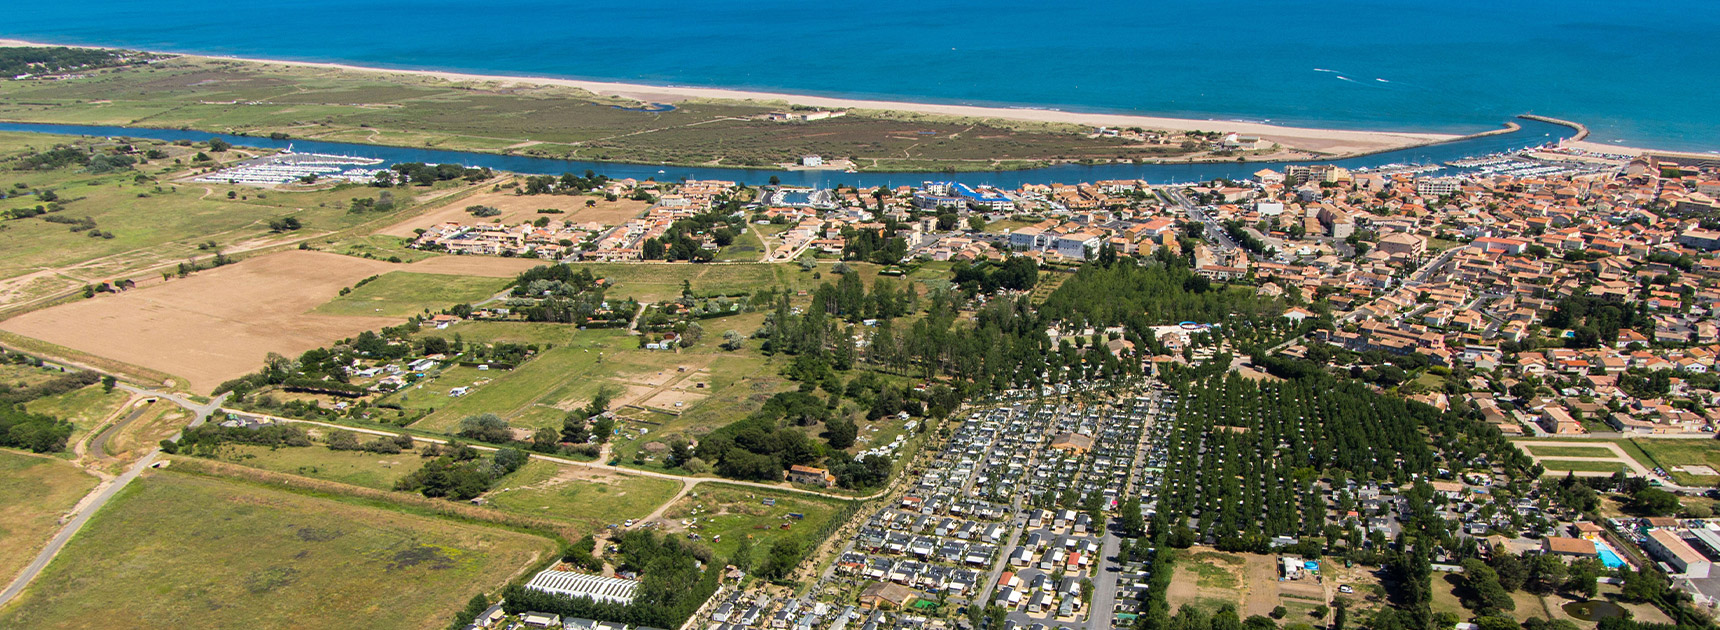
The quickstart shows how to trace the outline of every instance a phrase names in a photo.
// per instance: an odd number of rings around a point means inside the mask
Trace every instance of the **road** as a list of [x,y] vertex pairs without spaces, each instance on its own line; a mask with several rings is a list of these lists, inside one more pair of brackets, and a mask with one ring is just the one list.
[[1176,189],[1167,187],[1159,189],[1163,196],[1182,208],[1191,219],[1202,222],[1206,225],[1206,233],[1208,242],[1222,252],[1229,252],[1238,249],[1237,245],[1215,219],[1208,215],[1198,206]]
[[[0,595],[1,608],[22,592],[41,572],[97,511],[155,462],[161,450],[157,447],[141,458],[118,477],[98,485],[92,492],[93,499],[88,496],[82,501],[72,517],[51,540],[48,544]],[[121,388],[134,393],[157,397],[174,402],[197,413],[188,427],[197,427],[207,420],[226,398],[225,394],[201,406],[179,395],[152,392],[121,383]],[[133,413],[125,422],[135,419],[141,411]]]
[[1113,532],[1113,528],[1108,527],[1102,543],[1099,573],[1094,581],[1094,593],[1088,608],[1087,626],[1092,630],[1110,630],[1114,615],[1120,574],[1120,568],[1114,560],[1120,551],[1120,539]]

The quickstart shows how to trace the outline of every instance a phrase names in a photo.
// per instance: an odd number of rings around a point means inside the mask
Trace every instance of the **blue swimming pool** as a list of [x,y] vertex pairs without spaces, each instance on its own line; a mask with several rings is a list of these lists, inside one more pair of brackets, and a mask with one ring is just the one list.
[[1595,543],[1596,548],[1603,565],[1610,569],[1625,565],[1625,562],[1607,545],[1597,540]]

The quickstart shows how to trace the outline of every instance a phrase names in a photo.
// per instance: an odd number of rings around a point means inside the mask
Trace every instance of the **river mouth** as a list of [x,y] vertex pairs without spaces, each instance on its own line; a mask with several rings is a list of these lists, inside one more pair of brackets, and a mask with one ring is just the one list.
[[1584,621],[1596,621],[1607,618],[1622,618],[1625,612],[1621,606],[1612,602],[1603,600],[1591,600],[1587,601],[1570,602],[1560,607],[1563,611],[1574,618]]

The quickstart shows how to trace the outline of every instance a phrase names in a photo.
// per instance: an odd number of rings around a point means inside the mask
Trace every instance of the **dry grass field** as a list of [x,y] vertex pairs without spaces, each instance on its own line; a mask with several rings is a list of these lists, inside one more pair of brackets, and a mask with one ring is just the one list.
[[[648,202],[626,199],[610,202],[598,197],[562,195],[521,195],[511,191],[484,193],[463,198],[455,202],[423,213],[379,231],[379,234],[408,238],[415,236],[414,230],[448,222],[469,224],[497,222],[511,225],[546,217],[557,221],[596,222],[608,225],[616,225],[639,216],[650,206]],[[490,206],[502,211],[501,215],[479,219],[465,210],[474,205]],[[540,209],[559,209],[562,213],[538,213]],[[595,201],[595,207],[587,207],[586,201]]]
[[550,540],[529,534],[323,498],[253,484],[170,472],[154,472],[132,483],[86,525],[33,585],[0,616],[0,627],[48,629],[181,628],[226,628],[315,630],[442,628],[473,595],[504,583],[555,549]]
[[0,583],[9,583],[59,528],[59,519],[96,485],[97,479],[68,463],[51,457],[0,450],[0,504],[6,507],[0,511]]
[[143,289],[70,303],[0,322],[0,329],[182,377],[195,392],[209,392],[219,383],[257,369],[270,351],[291,357],[360,332],[398,323],[400,318],[316,315],[308,312],[338,295],[339,290],[365,277],[400,268],[389,263],[316,252],[290,251],[255,258]]

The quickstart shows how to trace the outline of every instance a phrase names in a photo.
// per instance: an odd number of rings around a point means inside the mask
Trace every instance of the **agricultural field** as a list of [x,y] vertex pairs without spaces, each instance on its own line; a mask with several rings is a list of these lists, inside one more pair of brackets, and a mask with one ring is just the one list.
[[0,329],[177,376],[194,391],[208,394],[217,384],[259,368],[270,351],[289,357],[357,333],[399,323],[399,317],[347,317],[308,313],[337,296],[339,290],[363,278],[398,268],[389,263],[317,252],[284,251],[200,272],[185,278],[36,311],[1,322]]
[[8,583],[40,550],[59,528],[59,518],[66,513],[97,484],[97,478],[82,471],[70,464],[50,457],[0,450],[0,504],[6,507],[0,511],[0,537],[5,541],[0,546],[0,583]]
[[326,315],[360,317],[405,317],[439,312],[456,304],[478,302],[497,294],[508,284],[508,280],[488,277],[431,274],[395,271],[383,274],[324,304],[314,309],[314,313]]
[[784,124],[755,119],[780,107],[743,101],[684,100],[667,112],[628,111],[638,102],[566,87],[497,82],[453,83],[436,78],[363,71],[299,67],[181,56],[148,66],[95,72],[90,78],[44,83],[14,81],[0,86],[0,118],[19,121],[179,127],[348,142],[485,151],[545,157],[656,163],[757,166],[796,161],[805,154],[856,158],[857,168],[891,170],[985,170],[1031,166],[1049,159],[1153,159],[1190,153],[1175,144],[1145,144],[1119,138],[1089,136],[1090,128],[1074,125],[974,119],[899,112],[854,111],[847,116],[803,124]]
[[[695,487],[693,491],[670,506],[663,515],[665,531],[685,535],[692,534],[715,551],[716,557],[723,558],[730,557],[738,547],[741,537],[751,538],[755,549],[760,550],[779,539],[791,536],[812,536],[840,509],[840,501],[795,494],[771,492],[748,487],[706,483]],[[763,505],[767,499],[774,501],[774,505]],[[803,518],[794,518],[789,514],[800,514]],[[711,542],[721,535],[722,541]],[[753,558],[762,557],[755,551]]]
[[642,519],[673,498],[682,486],[679,482],[660,478],[618,474],[598,469],[579,466],[567,466],[534,460],[519,470],[499,480],[494,489],[483,496],[490,507],[529,516],[573,523],[591,532],[630,519]]
[[0,616],[0,626],[72,630],[126,627],[222,627],[318,629],[442,627],[475,593],[506,581],[555,550],[550,540],[522,533],[302,495],[240,482],[160,471],[138,479],[96,515],[19,600]]
[[393,490],[396,481],[422,467],[425,460],[415,452],[410,451],[388,455],[359,451],[335,451],[321,446],[273,448],[238,444],[229,444],[224,446],[218,459],[250,467],[384,490]]

